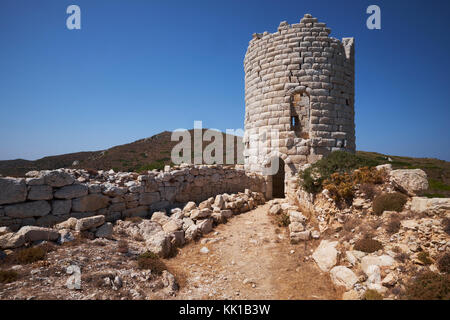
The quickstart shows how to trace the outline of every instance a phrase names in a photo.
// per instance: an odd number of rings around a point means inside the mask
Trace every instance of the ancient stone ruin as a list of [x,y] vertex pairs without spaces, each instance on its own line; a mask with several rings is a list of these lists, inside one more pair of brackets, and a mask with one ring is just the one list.
[[[341,41],[329,36],[331,30],[307,13],[299,23],[290,25],[286,22],[281,22],[276,33],[253,34],[244,60],[245,76],[245,168],[250,172],[262,173],[264,167],[270,164],[270,158],[274,156],[279,158],[279,169],[277,174],[268,178],[268,197],[284,197],[289,179],[294,182],[296,173],[302,165],[313,162],[335,150],[355,151],[354,99],[354,38],[345,38]],[[279,136],[270,135],[264,136],[264,130],[279,130]],[[263,141],[263,147],[251,142],[254,137]]]

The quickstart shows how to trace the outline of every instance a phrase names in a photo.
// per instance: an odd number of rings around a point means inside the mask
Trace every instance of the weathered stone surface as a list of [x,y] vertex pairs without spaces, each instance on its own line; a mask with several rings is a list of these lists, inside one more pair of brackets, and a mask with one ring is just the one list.
[[56,225],[55,224],[55,229],[60,230],[66,229],[75,230],[76,225],[78,220],[75,218],[72,217],[68,219],[67,220]]
[[198,219],[202,219],[207,218],[211,216],[212,212],[210,209],[206,208],[202,209],[194,209],[191,213],[190,218],[194,220]]
[[337,260],[337,255],[338,253],[335,247],[339,243],[336,241],[330,242],[326,240],[322,240],[320,244],[314,252],[312,256],[315,261],[319,267],[323,271],[328,271],[336,264]]
[[426,191],[429,187],[426,173],[420,169],[399,169],[391,171],[390,176],[391,181],[395,187],[406,193],[411,196],[419,195]]
[[0,228],[0,236],[1,236],[8,233],[12,232],[10,228],[5,226],[1,227]]
[[21,202],[25,201],[27,197],[27,187],[25,181],[25,179],[5,178],[0,177],[0,205],[5,204],[9,204]]
[[194,225],[190,225],[185,231],[185,239],[189,241],[194,240],[199,236],[200,232],[200,231],[197,225],[193,224]]
[[48,214],[51,210],[50,204],[46,201],[34,201],[17,204],[5,206],[5,214],[10,217],[17,218],[26,218],[31,217],[44,216]]
[[156,233],[146,239],[145,244],[146,242],[146,247],[149,251],[154,253],[163,258],[167,258],[170,254],[171,250],[171,245],[170,236],[162,231],[157,233]]
[[113,227],[112,223],[108,222],[106,222],[106,223],[99,227],[95,234],[96,237],[99,238],[105,238],[109,239],[112,238],[113,232]]
[[26,242],[31,242],[44,240],[49,241],[53,241],[57,240],[59,236],[58,232],[52,229],[48,228],[33,226],[24,226],[16,233],[19,235],[23,236]]
[[183,212],[189,212],[197,207],[195,202],[191,201],[187,203],[183,209]]
[[225,207],[225,203],[224,199],[222,195],[218,195],[215,197],[214,206],[219,208],[221,209],[224,209]]
[[29,188],[28,195],[28,200],[51,200],[53,197],[53,192],[52,187],[45,185],[35,185],[37,186],[32,186]]
[[290,211],[289,214],[290,222],[297,222],[302,224],[306,222],[307,218],[301,213],[297,211]]
[[181,221],[183,220],[175,219],[171,219],[163,225],[163,230],[167,233],[171,233],[182,229],[183,222]]
[[450,198],[433,198],[417,197],[413,197],[411,203],[411,211],[417,213],[425,213],[429,215],[444,215],[450,213]]
[[60,244],[61,244],[75,240],[75,238],[70,230],[66,229],[63,229],[59,231],[59,237],[57,241],[59,245]]
[[146,217],[149,213],[148,207],[146,206],[138,206],[140,207],[131,208],[124,211],[123,212],[123,216],[126,217]]
[[344,266],[335,266],[337,267],[333,267],[330,271],[330,275],[331,279],[336,286],[343,286],[347,289],[345,290],[349,290],[358,282],[358,278],[354,272],[348,268]]
[[79,198],[73,199],[72,202],[72,211],[79,212],[85,212],[96,211],[100,209],[105,208],[108,206],[109,202],[109,198],[100,194],[89,194],[89,195]]
[[383,267],[392,266],[395,262],[395,260],[391,257],[387,255],[382,255],[380,256],[366,256],[361,259],[361,268],[368,276],[368,270],[370,266],[374,265],[379,267]]
[[76,231],[82,231],[97,227],[103,225],[105,222],[105,216],[101,215],[97,215],[97,216],[88,217],[80,219],[77,222],[75,228]]
[[0,237],[0,248],[3,249],[10,249],[17,248],[24,245],[25,243],[25,238],[21,235],[19,235],[15,233],[8,233],[1,236]]
[[196,224],[198,228],[198,229],[202,234],[206,234],[212,231],[213,227],[213,220],[211,219],[204,219],[202,220],[198,220]]
[[67,185],[71,185],[75,180],[74,177],[69,174],[65,172],[54,170],[55,171],[50,171],[44,174],[44,176],[45,184],[49,185],[53,187],[62,187]]
[[60,199],[70,199],[82,197],[88,195],[89,190],[87,186],[83,184],[75,184],[67,186],[66,186],[59,189],[55,192],[54,197]]
[[52,214],[55,215],[60,215],[69,214],[71,210],[72,205],[72,201],[70,200],[53,200],[52,203]]
[[281,212],[281,206],[278,204],[273,205],[269,210],[269,213],[273,215],[277,215],[278,214]]
[[159,223],[162,226],[166,224],[169,220],[170,219],[166,214],[165,212],[159,211],[158,212],[154,212],[152,215],[151,220],[152,221]]
[[296,244],[303,241],[308,241],[311,237],[311,232],[308,230],[303,230],[305,231],[294,232],[290,232],[290,241],[292,244]]
[[141,193],[140,196],[139,201],[140,205],[150,205],[160,201],[160,193],[158,192],[152,192],[150,193]]

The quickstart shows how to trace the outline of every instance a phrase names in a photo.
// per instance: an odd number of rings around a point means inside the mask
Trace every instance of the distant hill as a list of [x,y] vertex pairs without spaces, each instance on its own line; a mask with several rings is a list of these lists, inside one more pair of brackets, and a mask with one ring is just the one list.
[[[100,170],[131,171],[140,172],[155,169],[161,169],[170,164],[171,150],[178,142],[171,141],[171,132],[165,131],[150,137],[127,144],[116,146],[106,150],[74,153],[45,157],[34,161],[30,161],[21,159],[0,161],[0,175],[17,177],[24,176],[26,172],[33,170],[39,170],[63,168],[79,168]],[[358,154],[376,161],[380,164],[391,163],[395,169],[402,168],[421,168],[428,174],[430,188],[428,196],[440,197],[445,196],[450,197],[450,162],[431,158],[417,158],[386,155],[374,152],[357,151]],[[242,141],[241,137],[234,136],[235,146],[235,162],[237,141]],[[191,136],[191,144],[193,149],[193,130],[190,130]],[[211,142],[203,142],[202,149]],[[226,135],[222,133],[225,144]]]
[[[171,140],[171,132],[165,131],[151,137],[143,139],[127,144],[116,146],[109,149],[100,151],[80,152],[46,157],[32,161],[20,159],[0,161],[0,175],[17,177],[24,176],[26,172],[33,170],[42,170],[62,168],[78,168],[102,170],[114,169],[116,171],[133,171],[138,172],[155,169],[162,169],[166,165],[171,164],[171,151],[174,146],[180,142]],[[237,141],[242,141],[242,137],[233,136],[235,144],[235,160],[237,152]],[[193,130],[190,129],[192,150],[194,147],[193,137],[194,138]],[[203,148],[212,142],[203,142]],[[225,144],[226,134],[222,133]],[[225,155],[225,146],[224,147],[224,157]]]

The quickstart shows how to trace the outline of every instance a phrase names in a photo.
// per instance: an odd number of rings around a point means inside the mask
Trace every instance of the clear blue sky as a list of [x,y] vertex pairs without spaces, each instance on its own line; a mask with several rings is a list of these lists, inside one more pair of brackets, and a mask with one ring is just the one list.
[[[339,38],[352,36],[356,38],[356,123],[357,149],[397,155],[440,158],[450,161],[450,94],[448,76],[450,70],[448,24],[450,20],[450,1],[348,0],[313,1],[249,0],[232,1],[70,0],[0,0],[0,159],[35,159],[48,155],[104,149],[153,135],[162,131],[193,127],[193,120],[202,120],[204,127],[220,129],[243,128],[244,114],[244,80],[243,61],[247,46],[254,32],[275,32],[281,20],[296,24],[305,13],[310,13],[333,30],[331,36]],[[382,30],[367,30],[365,9],[371,4],[380,5],[382,15]],[[66,29],[66,9],[72,3],[81,7],[82,30]]]

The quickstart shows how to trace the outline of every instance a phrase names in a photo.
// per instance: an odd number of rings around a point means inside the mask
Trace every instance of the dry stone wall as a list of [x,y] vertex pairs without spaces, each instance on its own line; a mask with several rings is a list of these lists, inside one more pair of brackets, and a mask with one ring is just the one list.
[[196,166],[184,165],[163,171],[150,171],[146,174],[140,174],[127,172],[101,171],[96,172],[92,171],[64,169],[49,171],[34,171],[27,173],[27,178],[20,178],[0,177],[0,227],[6,226],[15,231],[25,225],[50,226],[73,217],[80,218],[98,215],[104,215],[107,222],[134,216],[144,217],[155,211],[169,209],[190,201],[200,202],[218,194],[242,192],[246,189],[264,193],[266,185],[263,177],[257,174],[247,173],[241,168],[202,165]]
[[[326,25],[307,13],[299,23],[290,25],[286,22],[281,22],[276,33],[253,34],[244,60],[245,78],[245,133],[244,137],[245,149],[245,169],[252,172],[262,172],[262,167],[268,164],[267,154],[278,147],[277,156],[283,159],[286,165],[285,170],[287,177],[294,175],[303,164],[313,162],[335,150],[355,151],[354,99],[354,38],[345,38],[341,41],[328,35],[332,32]],[[251,137],[260,134],[262,130],[275,129],[279,131],[279,137],[269,136],[265,138],[263,148],[251,143]]]

